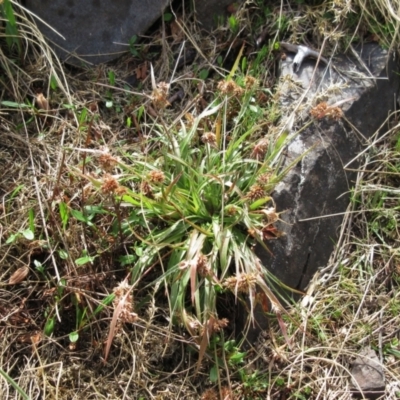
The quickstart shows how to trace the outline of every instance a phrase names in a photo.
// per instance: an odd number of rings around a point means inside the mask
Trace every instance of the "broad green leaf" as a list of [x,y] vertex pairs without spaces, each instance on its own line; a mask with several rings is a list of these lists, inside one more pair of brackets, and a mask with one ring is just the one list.
[[170,13],[165,13],[163,16],[163,20],[166,22],[170,22],[173,18],[173,15]]
[[246,354],[245,352],[236,352],[229,358],[229,362],[232,364],[239,364],[243,362]]
[[212,383],[216,383],[218,380],[218,369],[216,365],[214,365],[210,370],[210,377],[209,375],[210,380]]
[[55,317],[52,317],[47,320],[47,321],[44,328],[44,333],[46,336],[50,336],[54,331],[55,325]]
[[17,234],[13,234],[9,236],[6,242],[6,244],[10,244],[15,242],[14,241],[18,238],[19,234],[18,232]]
[[88,219],[81,211],[72,209],[71,212],[72,215],[78,220],[82,222],[88,223],[89,222]]
[[19,103],[11,101],[2,101],[0,104],[6,107],[15,108],[31,108],[31,106],[23,103]]
[[91,257],[93,256],[85,256],[80,258],[79,258],[75,260],[75,263],[79,266],[80,266],[84,265],[88,263],[92,263],[96,257],[97,256]]
[[235,73],[238,68],[240,60],[242,56],[245,44],[243,42],[243,44],[237,56],[233,66],[229,74],[227,79],[228,81],[231,80]]
[[76,343],[78,341],[79,337],[79,333],[76,331],[69,333],[69,339],[71,343]]
[[34,238],[34,234],[31,229],[26,229],[21,232],[24,237],[28,240],[33,240]]
[[79,115],[79,126],[81,126],[85,124],[87,120],[87,118],[88,110],[85,108],[83,108]]
[[61,249],[59,249],[58,252],[60,258],[64,260],[68,259],[68,254],[65,250]]
[[200,69],[199,75],[199,79],[204,80],[206,80],[207,79],[209,74],[209,70],[207,69],[202,69],[201,71]]
[[56,77],[52,73],[50,80],[50,86],[53,91],[55,91],[58,87],[58,81]]

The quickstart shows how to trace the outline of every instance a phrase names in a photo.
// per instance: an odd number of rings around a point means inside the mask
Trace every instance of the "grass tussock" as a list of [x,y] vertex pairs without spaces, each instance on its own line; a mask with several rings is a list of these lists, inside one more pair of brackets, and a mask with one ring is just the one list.
[[[385,369],[387,399],[400,397],[399,296],[398,208],[399,144],[397,114],[392,115],[389,132],[373,139],[362,156],[363,165],[343,224],[341,238],[329,265],[317,275],[300,302],[286,310],[269,286],[274,279],[251,250],[258,241],[268,250],[268,240],[280,236],[273,223],[280,219],[270,193],[287,171],[280,170],[279,156],[288,139],[281,125],[275,69],[281,55],[277,40],[310,44],[332,57],[361,41],[375,41],[392,50],[397,50],[399,20],[390,1],[314,2],[289,6],[279,3],[266,5],[261,1],[248,1],[210,34],[203,33],[188,10],[179,8],[145,40],[130,42],[130,53],[113,63],[80,70],[61,64],[38,30],[31,15],[14,0],[0,2],[0,127],[0,328],[1,332],[0,389],[2,399],[77,398],[154,399],[314,399],[351,398],[350,365],[361,348],[369,346],[375,349]],[[272,310],[270,329],[246,352],[235,337],[234,314],[238,302],[250,298],[251,309],[260,303]]]

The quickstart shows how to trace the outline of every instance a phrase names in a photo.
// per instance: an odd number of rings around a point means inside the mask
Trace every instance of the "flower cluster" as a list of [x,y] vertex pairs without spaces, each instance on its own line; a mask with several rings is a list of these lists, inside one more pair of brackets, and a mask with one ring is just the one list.
[[161,82],[156,86],[158,87],[153,90],[151,97],[153,104],[154,105],[156,109],[163,109],[170,105],[167,99],[169,90],[169,84],[165,82]]
[[103,182],[101,186],[101,191],[105,194],[116,193],[116,192],[119,187],[118,181],[111,175],[106,173],[103,179]]
[[322,102],[318,104],[318,105],[311,109],[310,113],[313,117],[317,119],[321,119],[325,117],[328,117],[336,121],[337,121],[343,117],[343,112],[339,107],[335,106],[329,106],[326,102]]
[[233,95],[237,96],[242,95],[244,91],[237,83],[232,80],[228,80],[228,81],[223,80],[218,83],[218,89],[222,94],[227,95]]
[[209,144],[212,146],[216,146],[216,136],[214,133],[210,132],[205,132],[201,137],[202,142],[208,144]]
[[111,155],[108,148],[104,148],[102,153],[99,157],[99,162],[102,169],[108,172],[109,172],[116,166],[118,162],[117,158]]
[[268,148],[268,141],[266,138],[262,138],[256,143],[255,144],[253,148],[251,153],[251,157],[252,157],[258,160],[258,159],[262,159],[265,155]]
[[254,291],[257,280],[256,274],[248,274],[242,273],[235,276],[228,277],[223,283],[223,286],[229,289],[233,292],[245,293],[248,294],[250,290]]
[[252,76],[246,76],[244,80],[246,89],[250,90],[253,89],[257,88],[259,85],[259,81],[255,78]]
[[266,193],[264,187],[258,184],[255,184],[251,186],[246,196],[250,201],[254,201],[262,198],[266,196]]
[[120,307],[118,318],[119,323],[133,323],[137,320],[138,316],[133,310],[133,296],[131,290],[131,286],[124,280],[119,286],[114,289],[115,299],[114,297],[113,304],[115,308]]
[[158,183],[160,184],[164,182],[165,180],[165,176],[163,172],[158,170],[154,170],[150,172],[149,171],[148,177],[150,182],[153,183]]

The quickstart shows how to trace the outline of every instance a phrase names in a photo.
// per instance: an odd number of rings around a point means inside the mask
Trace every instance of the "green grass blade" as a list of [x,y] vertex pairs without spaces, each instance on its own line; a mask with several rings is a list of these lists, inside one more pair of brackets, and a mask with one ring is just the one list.
[[23,399],[28,400],[30,400],[30,398],[16,382],[4,371],[0,368],[0,375],[21,395]]

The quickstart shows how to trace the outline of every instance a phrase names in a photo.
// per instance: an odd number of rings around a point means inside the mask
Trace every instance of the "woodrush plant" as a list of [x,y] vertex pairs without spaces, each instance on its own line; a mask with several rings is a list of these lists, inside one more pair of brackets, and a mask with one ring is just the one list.
[[[134,261],[130,268],[131,285],[135,286],[158,265],[161,273],[151,284],[165,289],[173,323],[182,323],[196,340],[202,359],[210,337],[225,327],[229,321],[218,317],[217,304],[219,294],[230,290],[237,296],[245,294],[250,298],[252,315],[258,290],[272,305],[272,310],[279,316],[284,311],[278,299],[271,290],[269,282],[275,279],[261,263],[253,251],[253,247],[257,241],[269,252],[264,240],[280,236],[273,224],[280,218],[270,193],[288,170],[281,171],[273,164],[286,139],[285,134],[277,139],[264,134],[264,112],[256,103],[254,96],[259,89],[256,80],[250,76],[238,77],[241,86],[230,77],[218,84],[218,95],[199,116],[186,115],[187,120],[168,126],[162,116],[165,107],[168,90],[167,84],[161,83],[153,90],[152,101],[160,116],[153,126],[152,152],[123,154],[122,160],[106,152],[98,158],[105,171],[101,180],[85,175],[102,193],[112,198],[112,203],[128,217],[114,219],[114,236],[134,238],[129,255],[121,257],[121,262]],[[109,173],[111,166],[117,167],[121,173],[115,176]]]

